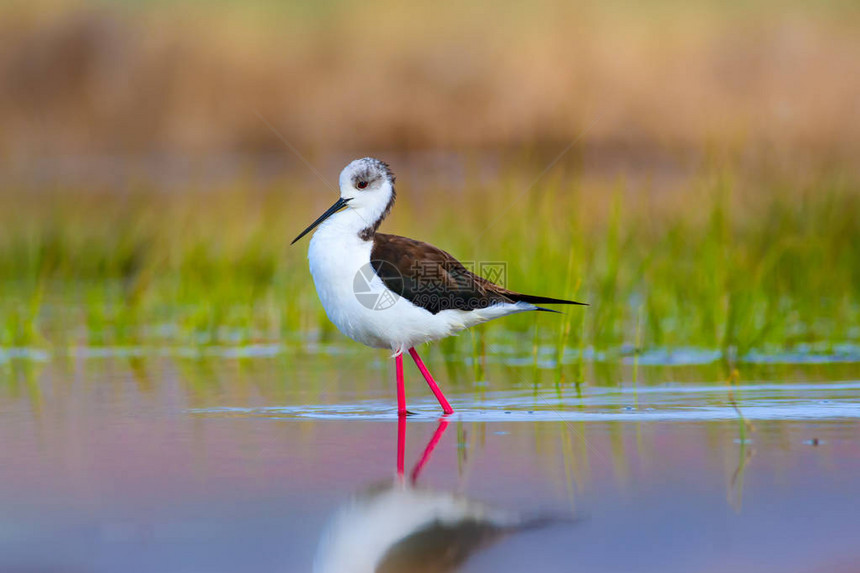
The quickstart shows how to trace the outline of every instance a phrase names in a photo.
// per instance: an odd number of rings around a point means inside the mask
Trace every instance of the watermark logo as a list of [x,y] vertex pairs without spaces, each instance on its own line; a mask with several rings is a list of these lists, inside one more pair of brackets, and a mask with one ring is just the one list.
[[493,283],[502,287],[506,287],[507,279],[507,266],[505,262],[495,261],[488,262],[479,262],[477,274]]
[[[403,277],[395,265],[384,261],[373,261],[362,266],[354,277],[353,290],[355,296],[359,303],[371,310],[385,310],[394,306],[400,296],[396,292],[402,292]],[[388,288],[377,276],[386,278],[393,288]]]

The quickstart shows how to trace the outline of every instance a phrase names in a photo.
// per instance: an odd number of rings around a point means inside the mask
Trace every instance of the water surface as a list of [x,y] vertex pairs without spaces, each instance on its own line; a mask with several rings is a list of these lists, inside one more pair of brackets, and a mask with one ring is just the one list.
[[[403,429],[406,480],[435,436],[439,440],[420,472],[416,485],[438,497],[450,495],[525,519],[550,519],[544,526],[505,536],[470,554],[460,570],[468,572],[526,571],[854,571],[859,560],[860,515],[854,501],[860,498],[860,364],[849,361],[767,361],[740,367],[740,378],[730,385],[720,364],[672,363],[640,364],[634,376],[629,363],[592,364],[586,384],[556,384],[551,372],[532,364],[512,365],[507,357],[490,361],[480,381],[470,364],[447,366],[431,354],[430,364],[458,411],[440,431],[437,407],[415,371],[407,368],[410,416]],[[302,353],[264,352],[254,348],[230,353],[87,349],[35,356],[7,353],[0,377],[0,571],[149,572],[311,571],[334,519],[368,490],[397,486],[398,429],[390,364],[370,351],[327,349]]]

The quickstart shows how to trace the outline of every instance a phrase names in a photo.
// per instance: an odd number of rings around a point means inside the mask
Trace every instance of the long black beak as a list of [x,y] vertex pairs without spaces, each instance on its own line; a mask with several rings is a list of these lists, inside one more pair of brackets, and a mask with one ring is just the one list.
[[298,241],[329,217],[344,208],[351,199],[339,198],[337,202],[336,202],[317,219],[294,239],[291,243],[291,245]]

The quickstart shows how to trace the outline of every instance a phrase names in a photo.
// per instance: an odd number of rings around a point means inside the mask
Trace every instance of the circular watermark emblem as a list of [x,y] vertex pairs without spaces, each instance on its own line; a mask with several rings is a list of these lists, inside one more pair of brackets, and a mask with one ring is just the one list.
[[[401,290],[403,282],[403,278],[397,267],[387,261],[373,261],[362,266],[355,275],[353,285],[353,292],[358,302],[370,310],[385,310],[392,307],[397,301],[399,297],[396,291]],[[384,278],[392,288],[389,288],[380,278]]]

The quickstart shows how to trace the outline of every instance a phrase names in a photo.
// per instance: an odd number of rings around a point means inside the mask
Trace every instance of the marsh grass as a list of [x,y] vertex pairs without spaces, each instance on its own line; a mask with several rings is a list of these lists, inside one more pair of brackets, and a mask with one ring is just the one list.
[[[575,173],[550,178],[526,192],[525,177],[512,170],[486,182],[467,181],[460,190],[413,193],[405,180],[400,186],[400,201],[384,230],[427,240],[465,260],[506,262],[508,287],[527,292],[577,298],[591,306],[566,308],[561,316],[516,316],[442,344],[438,354],[447,362],[455,355],[471,356],[476,380],[484,375],[487,354],[500,344],[511,345],[538,363],[538,349],[547,345],[557,366],[552,383],[582,382],[584,357],[591,351],[615,353],[645,348],[691,346],[723,350],[726,358],[742,357],[751,350],[787,349],[801,343],[832,343],[857,339],[860,310],[860,194],[853,179],[828,172],[803,181],[776,176],[743,178],[724,169],[706,169],[677,191],[636,188],[623,180],[610,183],[586,182]],[[265,184],[237,179],[211,189],[188,188],[168,194],[143,181],[121,191],[89,188],[6,189],[0,198],[0,345],[8,347],[171,345],[235,345],[277,340],[286,344],[343,340],[319,306],[307,268],[305,244],[288,247],[290,239],[330,202],[326,193],[308,197],[298,181],[280,180]],[[579,357],[570,368],[560,368],[566,352]]]

